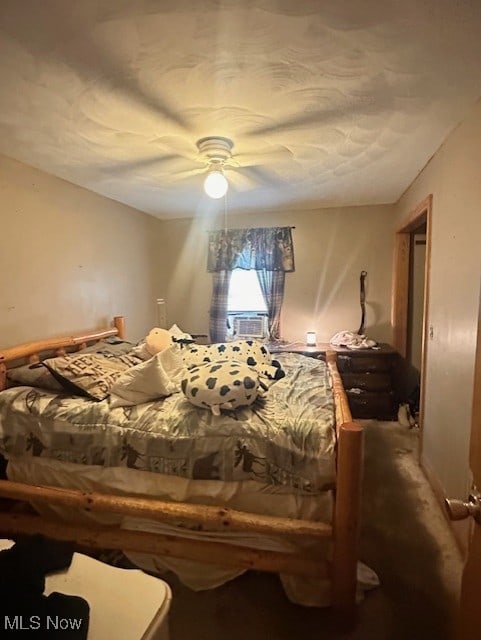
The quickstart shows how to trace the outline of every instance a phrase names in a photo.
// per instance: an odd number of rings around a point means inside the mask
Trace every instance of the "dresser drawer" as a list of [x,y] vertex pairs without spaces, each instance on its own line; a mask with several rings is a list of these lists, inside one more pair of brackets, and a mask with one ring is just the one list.
[[387,372],[391,371],[394,365],[394,360],[392,356],[378,355],[374,354],[370,355],[359,354],[353,355],[338,354],[337,358],[338,368],[340,372]]
[[367,391],[371,391],[390,392],[392,389],[392,378],[390,372],[372,372],[368,371],[359,373],[353,372],[344,372],[341,374],[343,385],[346,390],[353,389],[359,389]]
[[371,418],[375,418],[383,420],[390,420],[395,418],[396,414],[396,407],[393,393],[358,392],[354,392],[347,390],[346,392],[348,399],[350,408],[353,418],[363,419]]

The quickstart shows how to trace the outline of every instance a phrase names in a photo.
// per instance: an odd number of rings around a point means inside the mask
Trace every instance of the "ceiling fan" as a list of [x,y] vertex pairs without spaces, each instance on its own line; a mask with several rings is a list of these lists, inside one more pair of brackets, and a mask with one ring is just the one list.
[[234,143],[230,138],[215,135],[202,137],[192,146],[188,144],[185,138],[165,136],[159,141],[164,148],[163,152],[131,160],[117,161],[113,164],[104,165],[97,170],[107,173],[125,173],[139,176],[143,174],[154,180],[158,169],[162,175],[174,181],[185,180],[195,176],[204,177],[203,181],[205,193],[212,198],[222,198],[230,186],[236,191],[252,190],[262,186],[280,186],[281,180],[274,170],[267,167],[275,165],[275,161],[289,161],[293,153],[286,147],[278,145],[273,148],[245,153],[233,153]]
[[215,199],[223,197],[231,184],[238,191],[255,188],[265,184],[274,185],[279,184],[279,179],[273,171],[266,169],[263,161],[290,157],[291,153],[288,149],[281,147],[264,152],[259,152],[251,154],[233,154],[234,143],[231,139],[223,136],[205,136],[196,141],[197,152],[196,158],[189,158],[202,165],[195,168],[171,172],[172,176],[182,178],[197,175],[205,175],[204,184],[204,190],[208,196]]

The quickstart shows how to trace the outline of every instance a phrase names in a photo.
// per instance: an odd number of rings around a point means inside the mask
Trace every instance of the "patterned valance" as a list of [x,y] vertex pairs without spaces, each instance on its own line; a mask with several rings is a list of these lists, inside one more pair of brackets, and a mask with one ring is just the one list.
[[281,271],[290,272],[294,271],[294,257],[291,227],[271,227],[265,228],[230,229],[209,232],[208,260],[207,269],[210,273],[225,270],[230,271],[236,268],[273,271]]

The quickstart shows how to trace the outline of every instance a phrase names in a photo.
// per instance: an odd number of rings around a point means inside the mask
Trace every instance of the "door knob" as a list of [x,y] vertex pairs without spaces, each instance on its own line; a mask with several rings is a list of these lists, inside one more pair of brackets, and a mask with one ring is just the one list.
[[448,514],[451,520],[461,520],[472,516],[476,522],[481,523],[481,500],[480,495],[476,493],[471,493],[468,498],[468,502],[463,502],[462,500],[454,499],[445,499],[444,503]]

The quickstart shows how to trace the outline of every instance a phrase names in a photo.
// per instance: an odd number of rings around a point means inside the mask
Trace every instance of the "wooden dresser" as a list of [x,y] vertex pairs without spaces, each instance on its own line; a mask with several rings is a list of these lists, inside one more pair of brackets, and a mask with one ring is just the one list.
[[328,343],[319,343],[314,347],[308,347],[302,343],[296,343],[268,345],[271,354],[286,352],[301,353],[311,357],[324,358],[326,351],[330,350],[337,352],[337,364],[347,395],[353,417],[358,419],[373,418],[384,420],[396,420],[399,403],[397,391],[397,374],[400,362],[400,355],[389,344],[381,344],[375,349],[363,349],[353,350],[341,347],[336,347]]

